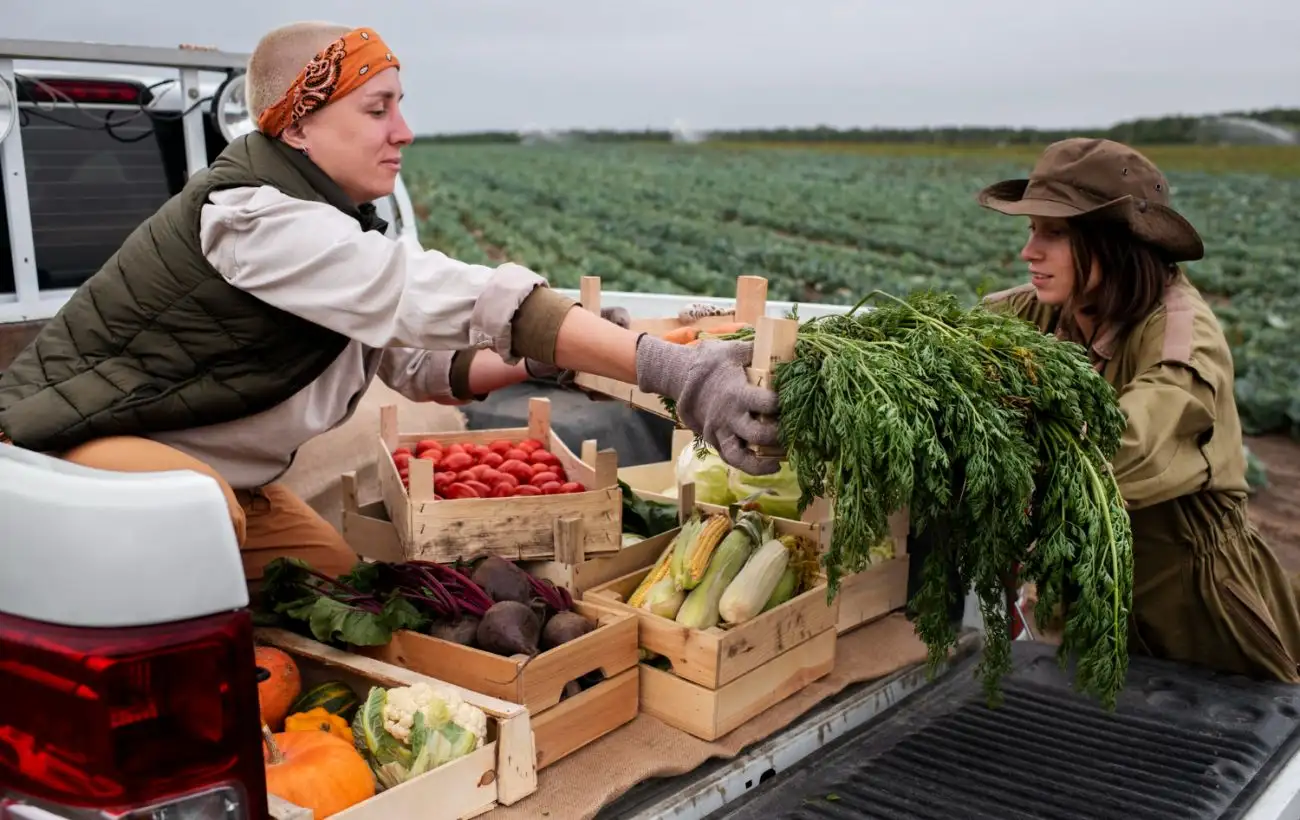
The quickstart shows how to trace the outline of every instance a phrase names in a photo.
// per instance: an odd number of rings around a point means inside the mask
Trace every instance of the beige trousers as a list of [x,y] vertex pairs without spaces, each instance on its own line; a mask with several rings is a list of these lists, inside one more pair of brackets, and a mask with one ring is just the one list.
[[187,469],[213,477],[219,484],[226,498],[241,554],[246,577],[250,582],[259,581],[267,564],[278,556],[299,558],[315,569],[333,577],[349,571],[359,559],[338,531],[291,491],[277,482],[254,490],[233,490],[224,479],[205,463],[164,444],[137,437],[108,437],[81,445],[62,454],[65,460],[93,468],[127,472],[142,472]]

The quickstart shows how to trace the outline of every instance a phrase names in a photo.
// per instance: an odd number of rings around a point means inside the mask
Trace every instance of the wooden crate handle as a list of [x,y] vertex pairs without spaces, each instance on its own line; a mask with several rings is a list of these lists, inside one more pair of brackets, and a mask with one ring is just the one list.
[[749,275],[737,276],[736,287],[735,320],[743,324],[755,325],[766,312],[766,302],[768,287],[768,281],[764,277]]
[[399,434],[396,404],[381,405],[379,414],[380,422],[380,437],[390,453],[398,447]]
[[688,481],[681,484],[678,489],[678,512],[679,524],[684,524],[691,516],[696,505],[696,498],[695,485],[694,481]]
[[544,397],[531,397],[529,401],[529,409],[528,424],[529,436],[540,442],[549,449],[551,445],[551,405],[549,399]]
[[343,512],[348,513],[360,513],[357,475],[355,471],[346,471],[340,477]]
[[579,294],[581,305],[592,314],[600,315],[601,307],[601,278],[597,276],[583,276],[580,280]]
[[412,457],[409,461],[408,473],[409,487],[409,496],[411,501],[434,501],[434,462],[428,459]]
[[[748,377],[751,384],[774,390],[773,377],[774,365],[794,360],[799,323],[793,319],[761,316],[756,324],[754,349],[751,366],[748,371]],[[785,454],[784,448],[751,445],[750,449],[761,456],[783,458]]]
[[574,516],[564,516],[556,519],[553,525],[554,547],[554,560],[560,564],[574,565],[582,563],[585,559],[584,539],[585,539],[582,517]]
[[617,452],[611,448],[606,448],[598,452],[595,457],[593,466],[594,474],[594,486],[588,490],[604,489],[616,486],[618,479],[618,461]]

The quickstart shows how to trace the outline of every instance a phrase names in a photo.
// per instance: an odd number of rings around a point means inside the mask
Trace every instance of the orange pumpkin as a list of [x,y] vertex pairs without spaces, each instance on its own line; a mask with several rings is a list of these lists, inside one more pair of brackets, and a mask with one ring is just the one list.
[[312,811],[316,820],[323,820],[371,797],[376,793],[375,780],[369,766],[354,747],[336,736],[322,731],[298,731],[274,734],[264,723],[262,728],[265,745],[265,774],[268,793]]
[[269,677],[258,684],[258,690],[261,721],[276,730],[280,729],[292,705],[301,693],[302,687],[300,672],[292,657],[282,650],[267,646],[256,646],[255,665],[269,671]]
[[317,707],[308,711],[291,714],[285,718],[284,727],[285,732],[300,731],[324,731],[334,735],[352,745],[354,739],[350,725],[343,717],[331,713],[322,707]]

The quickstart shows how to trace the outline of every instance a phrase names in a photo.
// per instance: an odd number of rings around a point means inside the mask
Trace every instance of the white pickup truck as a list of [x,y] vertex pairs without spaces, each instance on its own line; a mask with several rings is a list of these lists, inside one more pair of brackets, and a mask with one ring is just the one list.
[[[259,820],[267,815],[248,597],[224,499],[214,483],[198,474],[106,474],[0,444],[0,820],[127,818],[138,820]],[[1109,715],[1073,692],[1046,645],[1018,641],[1004,707],[987,710],[972,675],[980,624],[969,608],[952,616],[969,626],[965,650],[932,682],[918,666],[848,690],[734,759],[709,763],[685,775],[642,783],[602,811],[600,818],[1092,818],[1300,818],[1300,689],[1211,675],[1179,665],[1135,659],[1118,711]],[[0,192],[6,216],[0,228],[0,372],[6,366],[4,331],[45,320],[143,218],[246,125],[238,81],[247,57],[210,50],[145,48],[0,39]],[[627,465],[668,459],[669,434],[661,422],[616,404],[553,391],[558,431],[571,445],[592,436],[615,447]],[[518,426],[529,385],[507,391],[468,411],[470,426]],[[418,242],[409,201],[402,187],[382,203],[395,241]],[[605,294],[605,299],[646,317],[674,313],[678,300],[666,295]],[[27,68],[51,60],[152,67],[159,76],[122,75],[103,68]],[[925,556],[932,533],[909,540],[914,569]]]

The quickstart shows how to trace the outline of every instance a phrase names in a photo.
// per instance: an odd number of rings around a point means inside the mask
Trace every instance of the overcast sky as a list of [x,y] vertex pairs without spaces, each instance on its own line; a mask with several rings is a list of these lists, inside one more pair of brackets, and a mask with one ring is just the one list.
[[1005,0],[651,0],[383,0],[367,3],[332,0],[43,0],[0,0],[3,37],[88,40],[166,46],[189,42],[248,52],[267,29],[295,20],[316,19],[375,27],[403,61],[404,110],[417,133],[525,127],[666,127],[678,122],[698,128],[825,124],[835,126],[998,125],[1097,126],[1136,116],[1300,105],[1300,0],[1039,0],[1030,3]]

